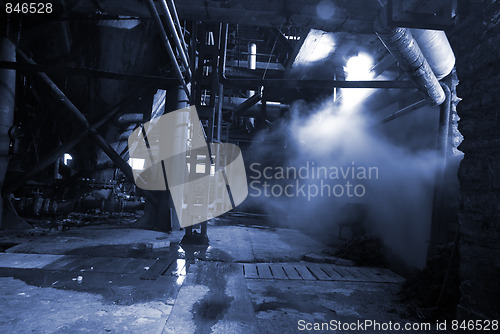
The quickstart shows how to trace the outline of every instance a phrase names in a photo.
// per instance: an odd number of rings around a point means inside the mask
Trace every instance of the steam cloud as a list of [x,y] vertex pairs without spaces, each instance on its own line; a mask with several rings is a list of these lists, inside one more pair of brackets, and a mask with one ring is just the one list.
[[[434,150],[412,150],[399,143],[392,141],[385,135],[378,119],[360,107],[337,104],[327,101],[313,105],[300,101],[291,105],[290,118],[273,125],[273,129],[259,133],[249,151],[251,155],[246,163],[258,162],[264,167],[289,166],[298,167],[313,163],[317,166],[333,167],[347,167],[352,165],[378,168],[378,178],[352,181],[364,184],[367,193],[362,197],[334,196],[316,196],[309,201],[302,196],[249,196],[250,200],[286,225],[308,230],[320,236],[327,236],[327,242],[338,237],[338,223],[346,219],[344,205],[352,203],[364,203],[367,208],[365,226],[368,231],[381,237],[388,250],[412,267],[421,269],[424,265],[428,244],[432,211],[432,199],[434,181],[439,160],[439,153]],[[320,180],[300,180],[309,184],[319,184]]]

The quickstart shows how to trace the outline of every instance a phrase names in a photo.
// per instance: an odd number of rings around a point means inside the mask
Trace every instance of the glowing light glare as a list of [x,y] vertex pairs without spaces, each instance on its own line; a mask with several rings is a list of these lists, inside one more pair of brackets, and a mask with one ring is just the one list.
[[318,4],[316,8],[316,12],[319,18],[323,20],[327,20],[330,19],[334,16],[335,10],[335,6],[331,0],[323,0]]
[[132,169],[137,170],[144,170],[145,160],[145,159],[134,158],[130,158],[128,162]]
[[69,161],[73,159],[71,155],[67,153],[65,153],[63,157],[63,161],[64,165],[68,166],[69,162]]
[[[373,66],[373,60],[371,56],[365,53],[360,53],[356,56],[353,56],[348,60],[344,69],[346,74],[346,79],[353,81],[361,81],[373,79],[374,75],[371,70]],[[341,92],[343,106],[352,107],[363,101],[373,90],[368,88],[356,88],[348,89],[344,88]]]
[[373,66],[373,60],[371,56],[365,53],[361,53],[356,56],[351,57],[347,62],[345,68],[346,76],[348,80],[369,80],[373,78],[373,73],[370,71]]

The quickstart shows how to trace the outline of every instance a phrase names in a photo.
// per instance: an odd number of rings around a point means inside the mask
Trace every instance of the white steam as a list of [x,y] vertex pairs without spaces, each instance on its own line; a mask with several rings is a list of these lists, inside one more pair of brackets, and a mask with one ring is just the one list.
[[[370,115],[369,111],[354,107],[328,101],[318,105],[314,105],[298,102],[291,106],[291,117],[269,132],[264,132],[259,135],[250,151],[254,154],[251,160],[259,162],[263,166],[304,166],[308,163],[328,167],[357,166],[374,167],[378,168],[378,178],[352,181],[363,185],[366,189],[366,193],[363,197],[333,196],[316,196],[309,201],[302,196],[260,196],[254,199],[271,214],[279,213],[285,216],[287,225],[309,230],[332,239],[337,238],[339,221],[346,218],[342,216],[342,206],[351,203],[365,203],[368,209],[365,224],[366,230],[380,236],[389,250],[411,267],[420,268],[424,267],[428,243],[432,210],[432,198],[435,173],[440,155],[434,150],[412,151],[401,144],[392,142],[384,135],[380,123]],[[307,183],[319,185],[320,180],[300,180]],[[264,142],[274,142],[265,146]]]

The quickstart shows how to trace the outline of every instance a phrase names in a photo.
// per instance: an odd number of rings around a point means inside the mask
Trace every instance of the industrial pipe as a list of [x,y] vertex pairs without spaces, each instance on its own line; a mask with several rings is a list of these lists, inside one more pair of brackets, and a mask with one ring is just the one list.
[[386,123],[395,119],[399,117],[407,114],[414,110],[416,110],[428,104],[428,101],[425,99],[423,99],[406,107],[399,110],[389,115],[382,119],[382,123]]
[[237,116],[258,118],[263,116],[265,109],[266,118],[270,120],[274,120],[278,118],[284,112],[289,109],[289,105],[278,103],[273,103],[265,101],[256,103],[256,104],[242,108],[242,104],[248,99],[235,97],[229,98],[224,98],[224,108],[230,109],[239,115]]
[[182,85],[183,89],[190,100],[190,92],[188,87],[185,81],[181,70],[177,62],[177,60],[170,44],[159,15],[155,6],[153,0],[147,0],[147,2],[150,12],[159,31],[161,39],[166,50],[168,54],[177,76]]
[[442,104],[445,100],[445,94],[425,57],[411,32],[409,28],[391,27],[387,25],[387,15],[385,10],[381,10],[380,14],[376,19],[374,23],[374,28],[377,35],[382,42],[398,62],[405,72],[409,75],[410,79],[416,83],[419,90],[424,93],[431,102],[436,105]]
[[432,221],[430,235],[430,240],[428,248],[428,258],[435,254],[436,246],[445,242],[447,233],[447,226],[442,216],[442,211],[444,204],[445,178],[446,168],[450,147],[450,131],[451,109],[451,105],[452,95],[449,86],[443,83],[441,85],[445,93],[446,99],[440,106],[440,110],[437,148],[442,155],[436,170],[436,176],[433,193]]
[[224,89],[223,85],[219,83],[218,103],[217,102],[216,116],[217,130],[216,135],[216,139],[219,143],[221,141],[222,127],[223,114],[222,110],[223,110]]
[[176,30],[172,16],[165,0],[160,0],[160,8],[167,23],[167,26],[173,38],[178,51],[185,68],[186,68],[186,72],[189,80],[193,79],[192,78],[192,73],[189,65],[189,61],[180,40]]
[[262,95],[258,93],[256,93],[247,99],[246,99],[241,103],[236,106],[233,111],[236,115],[242,113],[246,111],[251,107],[255,105],[261,101],[262,97]]
[[440,80],[447,76],[453,70],[455,63],[455,57],[452,49],[444,31],[435,30],[411,29],[411,32],[418,44],[425,58],[436,76],[438,80]]
[[254,79],[233,77],[229,78],[225,76],[228,26],[226,23],[223,28],[218,73],[220,83],[234,87],[238,87],[250,89],[256,89],[261,86],[272,88],[280,88],[297,89],[304,88],[331,89],[336,87],[341,88],[382,88],[415,89],[415,84],[410,81],[387,81],[381,80],[359,81],[333,80],[300,80],[278,79]]
[[256,69],[257,57],[257,47],[256,43],[249,43],[248,46],[248,67],[250,70],[254,70]]
[[[183,36],[183,32],[181,27],[180,25],[180,21],[177,12],[175,4],[173,0],[168,0],[168,2],[169,8],[173,15],[174,20],[175,18],[176,27],[178,31],[179,36]],[[188,52],[188,48],[186,43],[185,42],[183,37],[181,40],[183,44],[184,50],[186,52]]]

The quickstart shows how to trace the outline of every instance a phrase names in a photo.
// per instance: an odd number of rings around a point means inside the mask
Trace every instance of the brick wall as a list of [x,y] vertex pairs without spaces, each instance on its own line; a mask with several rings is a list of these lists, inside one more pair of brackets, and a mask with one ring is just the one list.
[[459,247],[460,257],[461,300],[458,309],[458,319],[500,318],[500,23],[500,1],[482,1],[474,0],[467,10],[468,15],[459,14],[455,28],[448,34],[457,59],[456,67],[460,83],[457,89],[457,95],[462,99],[457,108],[460,118],[459,129],[465,138],[459,148],[466,154],[460,166],[458,175],[460,183],[460,204],[459,221],[461,234]]

